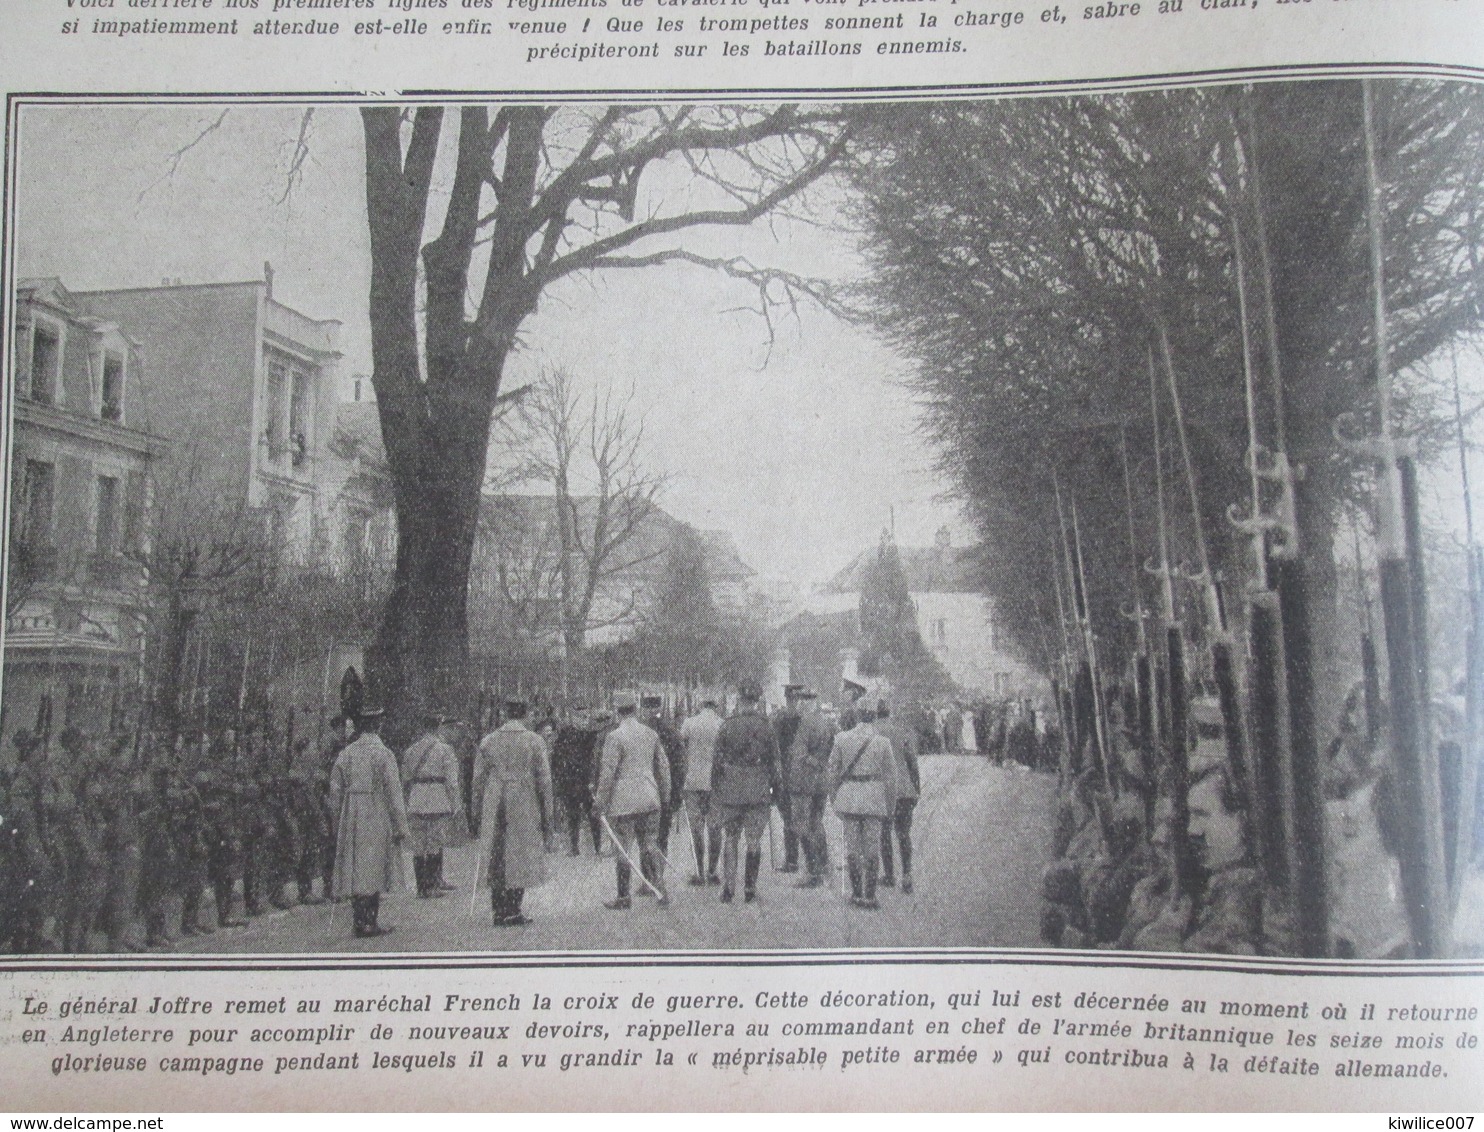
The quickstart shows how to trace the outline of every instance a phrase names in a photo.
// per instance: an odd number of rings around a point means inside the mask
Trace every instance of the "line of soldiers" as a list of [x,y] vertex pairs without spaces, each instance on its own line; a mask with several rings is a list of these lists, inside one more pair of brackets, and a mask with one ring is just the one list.
[[114,952],[171,946],[176,938],[239,925],[269,909],[324,902],[333,850],[327,783],[301,738],[288,765],[269,755],[282,747],[271,733],[199,735],[191,742],[145,742],[138,754],[127,736],[99,744],[72,727],[58,736],[59,754],[48,759],[44,740],[28,732],[16,735],[16,766],[0,783],[0,952],[88,952],[104,944]]

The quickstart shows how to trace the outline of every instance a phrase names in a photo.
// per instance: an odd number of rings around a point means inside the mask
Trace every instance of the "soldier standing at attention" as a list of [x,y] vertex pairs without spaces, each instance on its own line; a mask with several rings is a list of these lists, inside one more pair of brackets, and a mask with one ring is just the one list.
[[823,818],[828,793],[826,776],[835,730],[820,710],[816,693],[803,687],[796,696],[800,709],[799,724],[794,736],[786,777],[789,799],[789,812],[798,842],[803,852],[807,875],[796,884],[800,888],[814,888],[823,884],[828,863],[828,850]]
[[521,907],[525,890],[543,884],[546,878],[545,850],[552,831],[552,789],[546,742],[525,726],[529,706],[523,701],[509,701],[505,706],[505,722],[482,740],[476,753],[472,791],[478,813],[480,874],[490,888],[494,926],[519,926],[532,922]]
[[453,747],[458,720],[452,715],[435,711],[425,716],[426,732],[404,751],[401,762],[401,773],[411,834],[414,871],[418,896],[424,900],[445,895],[439,884],[444,848],[453,843],[454,823],[463,810],[459,763]]
[[712,775],[716,739],[722,722],[714,699],[704,699],[699,712],[685,721],[680,729],[685,751],[685,771],[683,791],[697,871],[689,883],[694,886],[720,885],[717,871],[721,848],[720,826],[716,809],[712,800]]
[[[773,718],[779,754],[781,780],[786,783],[788,779],[789,762],[800,720],[799,697],[805,686],[796,684],[786,684],[783,689],[785,700],[784,706]],[[799,844],[795,824],[791,817],[791,800],[786,791],[777,798],[777,806],[784,825],[784,852],[785,860],[781,871],[787,873],[798,872]]]
[[387,934],[394,929],[378,924],[380,895],[404,884],[400,847],[408,833],[401,783],[395,757],[378,736],[383,713],[379,705],[363,705],[355,719],[357,737],[341,751],[332,768],[330,782],[331,807],[335,814],[336,850],[332,890],[335,898],[352,898],[354,935],[358,938],[373,938]]
[[712,777],[713,802],[719,804],[724,838],[722,903],[731,903],[734,896],[739,837],[745,833],[744,902],[756,900],[756,885],[761,862],[761,839],[766,830],[773,798],[782,794],[776,731],[761,711],[761,688],[747,684],[740,689],[738,711],[721,724],[717,736]]
[[[670,832],[674,816],[679,811],[685,776],[685,750],[681,735],[665,718],[663,712],[663,698],[658,695],[645,695],[640,698],[644,724],[657,734],[668,764],[670,789],[663,801],[656,841],[661,853],[668,854]],[[650,862],[644,862],[646,875],[655,875]]]
[[894,811],[883,823],[881,833],[882,886],[894,887],[893,836],[900,850],[901,872],[901,890],[905,895],[913,892],[911,831],[914,812],[920,793],[920,778],[918,740],[914,729],[890,715],[887,703],[883,700],[877,705],[877,732],[890,742],[896,762],[897,797]]
[[828,776],[835,811],[844,823],[846,860],[852,891],[851,904],[868,909],[879,908],[876,897],[878,859],[883,821],[895,812],[896,785],[896,760],[889,741],[877,733],[874,725],[875,708],[863,699],[855,705],[855,726],[835,736],[830,757]]
[[554,793],[562,811],[569,839],[569,855],[579,856],[581,828],[584,823],[588,825],[594,853],[600,852],[601,828],[593,809],[592,784],[598,730],[585,708],[578,706],[570,718],[561,724],[556,733],[552,752]]
[[662,806],[670,795],[669,765],[657,734],[637,719],[637,701],[629,694],[614,696],[618,723],[604,739],[595,800],[599,813],[608,820],[616,843],[617,898],[604,904],[611,910],[627,910],[631,905],[630,885],[632,868],[647,857],[654,862],[655,875],[647,877],[659,892],[659,905],[669,904],[661,862],[654,849]]

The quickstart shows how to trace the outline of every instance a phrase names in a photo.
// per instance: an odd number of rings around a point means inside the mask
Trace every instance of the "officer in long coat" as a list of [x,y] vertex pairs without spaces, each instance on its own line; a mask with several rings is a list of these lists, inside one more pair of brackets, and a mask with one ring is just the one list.
[[430,729],[404,751],[401,760],[401,772],[411,833],[414,870],[418,897],[425,899],[440,897],[445,893],[439,884],[445,847],[458,843],[456,823],[462,821],[463,803],[460,765],[453,747],[458,719],[446,713],[433,712],[424,720]]
[[834,737],[828,772],[834,810],[844,823],[846,862],[852,889],[852,903],[860,907],[877,909],[876,893],[878,860],[882,823],[894,812],[897,793],[896,761],[889,741],[877,733],[874,723],[875,705],[864,699],[855,705],[856,725]]
[[823,818],[828,792],[826,775],[835,729],[819,708],[816,692],[802,687],[796,694],[801,716],[794,734],[785,780],[790,801],[788,812],[804,858],[806,874],[795,887],[812,888],[822,886],[828,864],[828,850]]
[[655,851],[661,809],[671,793],[669,766],[658,735],[636,718],[637,701],[630,695],[615,696],[617,723],[603,740],[598,781],[593,798],[601,816],[608,822],[615,842],[617,897],[604,906],[615,911],[631,907],[630,889],[632,866],[643,867],[641,861],[653,861],[654,875],[645,874],[658,891],[660,905],[669,904],[661,859]]
[[719,811],[712,799],[712,778],[716,738],[722,722],[715,700],[709,698],[703,701],[700,711],[685,720],[680,730],[685,750],[683,797],[690,828],[696,872],[690,879],[692,886],[719,885],[718,867],[721,850]]
[[760,709],[761,689],[754,684],[740,688],[738,711],[722,723],[717,736],[712,779],[713,802],[719,805],[724,839],[722,903],[730,903],[734,895],[739,838],[745,833],[744,902],[754,902],[761,859],[761,839],[766,830],[773,798],[782,794],[776,731]]
[[[806,687],[799,684],[788,684],[784,686],[785,705],[773,718],[779,754],[779,768],[781,780],[787,782],[790,760],[801,717],[800,698]],[[797,834],[796,824],[791,815],[791,801],[789,793],[784,790],[775,801],[784,825],[784,863],[780,871],[791,874],[798,871],[800,845]]]
[[898,718],[892,716],[886,702],[882,701],[878,706],[876,723],[877,731],[890,742],[896,763],[895,771],[897,794],[894,810],[882,824],[880,844],[881,858],[881,884],[886,887],[895,886],[893,851],[894,839],[900,852],[901,872],[901,890],[905,895],[913,892],[911,831],[914,813],[920,793],[920,777],[918,740],[914,729]]
[[513,700],[505,705],[505,722],[482,740],[475,757],[472,796],[476,799],[480,841],[478,876],[490,889],[493,918],[495,926],[518,926],[532,922],[521,910],[525,890],[543,884],[546,878],[545,850],[553,827],[551,778],[545,741],[526,727],[527,703]]
[[334,897],[352,899],[354,933],[358,939],[385,935],[394,929],[378,924],[380,894],[400,888],[404,882],[400,845],[409,837],[399,772],[394,755],[379,738],[382,710],[376,705],[365,705],[356,717],[357,737],[340,752],[330,774],[330,801],[335,818],[336,850],[333,878]]

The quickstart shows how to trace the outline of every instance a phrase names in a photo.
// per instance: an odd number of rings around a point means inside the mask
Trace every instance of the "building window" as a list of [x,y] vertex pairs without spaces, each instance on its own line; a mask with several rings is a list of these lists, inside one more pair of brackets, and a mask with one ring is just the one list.
[[121,422],[123,418],[124,374],[124,362],[122,356],[110,353],[105,355],[103,360],[100,405],[100,418],[107,421]]
[[120,500],[118,479],[110,476],[97,476],[96,484],[95,552],[100,556],[111,556],[119,552],[120,515],[119,510]]
[[41,404],[51,405],[55,403],[60,360],[60,336],[53,328],[38,323],[33,326],[31,342],[31,364],[29,388],[27,392],[29,399]]
[[267,375],[265,414],[265,438],[271,460],[280,466],[298,468],[307,463],[312,437],[314,370],[302,361],[277,351],[266,351]]
[[37,545],[50,545],[53,541],[53,505],[55,486],[55,467],[50,463],[28,459],[25,463],[23,526],[19,535],[24,541]]
[[294,467],[299,467],[307,460],[311,407],[311,378],[307,372],[296,368],[293,374],[292,389],[289,411],[289,435],[291,460]]

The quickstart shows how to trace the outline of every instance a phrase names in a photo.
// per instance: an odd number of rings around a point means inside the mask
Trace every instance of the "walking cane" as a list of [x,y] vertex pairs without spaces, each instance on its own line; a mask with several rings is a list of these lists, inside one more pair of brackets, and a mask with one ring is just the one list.
[[475,916],[477,904],[478,884],[483,857],[483,852],[477,848],[473,866],[471,882],[471,900],[469,912],[471,918]]
[[774,823],[774,810],[773,805],[770,801],[768,812],[768,851],[770,872],[777,872]]
[[658,898],[663,898],[662,894],[649,880],[640,867],[636,865],[623,846],[612,827],[606,815],[600,815],[600,820],[615,848],[616,852],[638,877],[643,884]]
[[684,819],[685,834],[689,845],[696,876],[704,876],[701,863],[697,856],[695,840],[687,801],[682,798],[681,813]]

